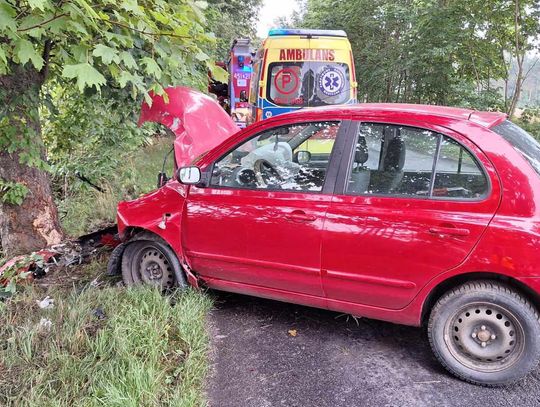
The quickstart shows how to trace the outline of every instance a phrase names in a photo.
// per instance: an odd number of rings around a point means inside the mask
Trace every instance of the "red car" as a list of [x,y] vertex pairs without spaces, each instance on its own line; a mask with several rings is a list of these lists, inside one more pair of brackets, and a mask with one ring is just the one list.
[[465,381],[488,386],[506,385],[520,379],[536,367],[540,358],[540,145],[525,131],[508,121],[504,114],[434,106],[394,104],[361,104],[300,111],[265,120],[240,131],[215,101],[199,93],[184,88],[168,89],[169,105],[156,96],[151,107],[144,105],[141,120],[161,122],[176,134],[174,153],[177,172],[172,180],[163,179],[161,188],[136,200],[118,204],[118,226],[123,243],[114,254],[126,284],[147,283],[167,288],[191,285],[275,299],[414,326],[426,325],[433,353],[449,371]]

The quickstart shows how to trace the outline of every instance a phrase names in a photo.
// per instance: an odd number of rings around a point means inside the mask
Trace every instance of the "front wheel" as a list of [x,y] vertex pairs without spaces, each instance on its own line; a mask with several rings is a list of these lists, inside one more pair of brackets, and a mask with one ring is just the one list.
[[431,312],[428,328],[429,340],[434,354],[446,369],[459,378],[474,384],[494,387],[511,384],[523,378],[538,365],[540,358],[540,322],[538,312],[532,304],[516,291],[503,284],[489,281],[478,281],[464,284],[448,292],[440,298]]
[[121,270],[124,283],[129,286],[143,284],[151,285],[159,287],[164,290],[169,290],[176,286],[183,287],[188,286],[183,271],[176,255],[172,249],[160,238],[149,233],[143,233],[136,236],[127,243],[122,256]]

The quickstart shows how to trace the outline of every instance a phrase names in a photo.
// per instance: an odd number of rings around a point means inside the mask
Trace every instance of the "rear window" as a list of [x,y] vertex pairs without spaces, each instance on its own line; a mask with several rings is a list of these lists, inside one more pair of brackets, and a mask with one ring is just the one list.
[[515,124],[507,120],[499,125],[492,128],[492,130],[503,137],[507,141],[528,160],[537,173],[540,174],[540,145],[537,140],[533,138],[530,134]]
[[350,76],[348,64],[342,63],[305,61],[307,62],[286,62],[270,63],[269,70],[267,92],[266,96],[269,101],[279,106],[296,107],[307,107],[342,104],[350,100]]

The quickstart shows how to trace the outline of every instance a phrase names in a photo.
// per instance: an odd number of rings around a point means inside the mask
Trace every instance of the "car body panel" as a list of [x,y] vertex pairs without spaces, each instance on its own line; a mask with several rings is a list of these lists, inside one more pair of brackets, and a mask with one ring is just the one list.
[[[204,188],[193,187],[191,191],[186,210],[186,219],[182,229],[182,238],[184,247],[194,269],[204,278],[211,278],[256,285],[269,288],[286,289],[299,293],[323,296],[320,275],[320,259],[321,235],[327,208],[330,202],[330,196],[321,194],[299,193],[279,193],[272,197],[267,197],[267,191],[227,189],[210,187]],[[311,222],[298,222],[287,217],[295,211],[300,211],[315,219]],[[301,244],[290,244],[294,242],[301,242]]]
[[[458,133],[447,128],[411,118],[386,117],[382,122],[425,129],[451,137],[469,149],[480,161],[491,184],[489,195],[479,201],[472,200],[425,198],[385,195],[349,195],[337,190],[327,214],[323,239],[322,256],[322,270],[323,284],[326,294],[333,299],[393,309],[399,309],[409,304],[427,281],[441,272],[454,268],[465,260],[484,232],[499,206],[501,195],[501,190],[497,172],[489,160],[477,146]],[[468,236],[456,236],[449,234],[435,234],[429,230],[442,227],[466,230]],[[381,120],[356,114],[352,121],[376,123]],[[383,289],[386,295],[380,295]]]
[[185,87],[166,88],[167,101],[163,96],[152,95],[152,104],[143,103],[139,122],[139,126],[146,122],[155,122],[160,123],[172,130],[176,137],[174,144],[176,163],[178,167],[190,164],[194,159],[222,142],[238,131],[238,127],[215,100],[195,90]]
[[[448,199],[420,199],[345,195],[339,189],[339,175],[336,179],[337,190],[317,194],[305,194],[276,191],[207,188],[203,186],[182,186],[174,179],[159,190],[137,200],[120,204],[118,214],[120,235],[127,240],[130,230],[146,229],[158,234],[170,244],[188,269],[190,276],[208,287],[319,307],[404,324],[419,325],[431,294],[441,285],[454,278],[480,275],[497,276],[523,285],[540,295],[540,207],[540,177],[522,156],[507,142],[489,128],[505,120],[505,115],[460,109],[413,105],[368,104],[355,106],[335,106],[285,114],[255,124],[227,138],[195,161],[207,180],[214,162],[244,140],[261,131],[284,124],[348,119],[425,127],[449,136],[464,144],[480,160],[490,179],[490,195],[484,200],[466,202]],[[469,228],[472,232],[467,238],[426,235],[425,228],[448,221]],[[315,213],[317,220],[311,224],[291,227],[281,219],[284,213],[298,208]],[[348,256],[354,248],[354,239],[365,239],[366,249],[360,257],[352,260]],[[334,272],[335,281],[355,273],[356,279],[329,284],[328,271]],[[372,264],[361,271],[351,270],[348,265],[358,261]],[[277,241],[285,241],[290,247],[276,246]],[[166,229],[159,227],[167,213]],[[360,218],[357,225],[351,224],[352,217]],[[355,291],[362,300],[349,294]],[[251,252],[255,244],[258,253]]]

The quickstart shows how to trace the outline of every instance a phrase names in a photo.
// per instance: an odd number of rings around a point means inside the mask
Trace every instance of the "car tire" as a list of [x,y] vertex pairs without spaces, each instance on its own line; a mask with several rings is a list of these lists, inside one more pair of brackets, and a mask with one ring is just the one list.
[[449,291],[439,299],[431,312],[427,330],[430,344],[435,356],[448,371],[459,378],[471,383],[488,387],[495,387],[509,385],[522,379],[538,365],[540,358],[540,321],[538,310],[523,295],[506,285],[495,281],[476,281],[464,284]]
[[123,255],[126,245],[124,242],[115,247],[110,256],[108,261],[107,268],[107,275],[110,277],[116,276],[121,274],[121,264]]
[[181,265],[175,253],[165,241],[159,237],[149,232],[144,232],[135,236],[127,243],[123,253],[121,265],[122,277],[126,286],[140,285],[145,284],[159,287],[163,290],[170,290],[176,287],[184,288],[188,285]]

